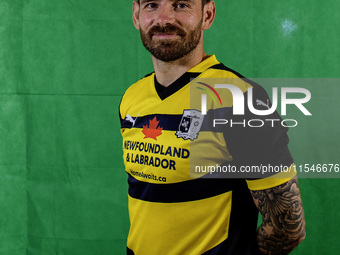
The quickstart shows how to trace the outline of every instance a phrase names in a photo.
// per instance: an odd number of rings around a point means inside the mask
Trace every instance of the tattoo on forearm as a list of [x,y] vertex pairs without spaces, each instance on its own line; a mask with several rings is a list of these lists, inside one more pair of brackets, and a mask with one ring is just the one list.
[[296,178],[294,178],[288,182],[276,187],[267,190],[251,191],[254,201],[263,217],[263,221],[258,230],[258,241],[260,252],[263,254],[287,254],[295,248],[305,237],[305,223],[304,216],[298,184]]

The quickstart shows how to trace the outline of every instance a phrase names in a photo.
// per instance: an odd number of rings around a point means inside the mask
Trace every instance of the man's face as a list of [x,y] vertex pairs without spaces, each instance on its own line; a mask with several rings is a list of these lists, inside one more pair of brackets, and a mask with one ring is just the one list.
[[163,61],[171,61],[176,60],[186,55],[196,48],[199,43],[201,43],[202,27],[202,0],[188,0],[184,1],[168,0],[141,0],[138,9],[139,9],[138,18],[140,32],[142,41],[147,50],[156,58]]

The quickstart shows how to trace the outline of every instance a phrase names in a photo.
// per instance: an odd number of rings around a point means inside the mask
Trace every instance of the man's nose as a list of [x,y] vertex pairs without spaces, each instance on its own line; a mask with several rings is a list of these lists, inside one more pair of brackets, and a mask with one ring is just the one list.
[[167,4],[160,7],[158,12],[157,21],[158,25],[163,26],[167,25],[168,24],[173,24],[175,20],[175,12],[172,5],[169,5]]

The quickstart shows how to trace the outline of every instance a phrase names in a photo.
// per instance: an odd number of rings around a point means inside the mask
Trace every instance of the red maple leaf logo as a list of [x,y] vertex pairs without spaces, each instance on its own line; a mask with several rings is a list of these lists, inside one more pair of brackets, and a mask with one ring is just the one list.
[[157,140],[157,136],[160,136],[162,133],[163,128],[162,127],[158,127],[159,122],[155,116],[152,120],[149,120],[149,126],[147,125],[143,125],[143,129],[142,131],[145,136],[144,139],[147,138],[151,138],[155,140]]

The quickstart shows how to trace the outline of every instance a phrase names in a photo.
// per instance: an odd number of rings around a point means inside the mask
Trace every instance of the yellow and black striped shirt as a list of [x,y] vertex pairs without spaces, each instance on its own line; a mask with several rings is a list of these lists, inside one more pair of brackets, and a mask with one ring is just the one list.
[[[233,178],[205,179],[202,175],[192,176],[190,172],[194,159],[200,162],[222,165],[227,164],[238,166],[245,164],[263,163],[291,165],[293,161],[288,149],[287,129],[281,126],[273,128],[221,128],[213,132],[208,128],[206,123],[210,116],[227,116],[232,114],[233,101],[230,93],[218,92],[224,105],[212,106],[204,120],[197,115],[197,121],[190,127],[190,113],[200,111],[190,100],[190,84],[201,78],[243,78],[242,76],[218,62],[214,56],[210,56],[183,75],[168,87],[162,87],[157,81],[154,73],[148,75],[130,87],[123,96],[120,106],[121,128],[123,139],[124,161],[129,183],[129,212],[131,225],[127,242],[128,254],[145,255],[153,255],[246,254],[257,254],[256,230],[258,212],[251,197],[249,190],[267,189],[284,183],[292,177],[276,178],[237,179]],[[266,103],[268,96],[261,86],[244,79],[238,86],[246,97],[249,87]],[[189,127],[193,129],[196,124],[195,132],[188,132]],[[275,111],[272,118],[280,118]],[[201,141],[197,146],[193,143]]]

